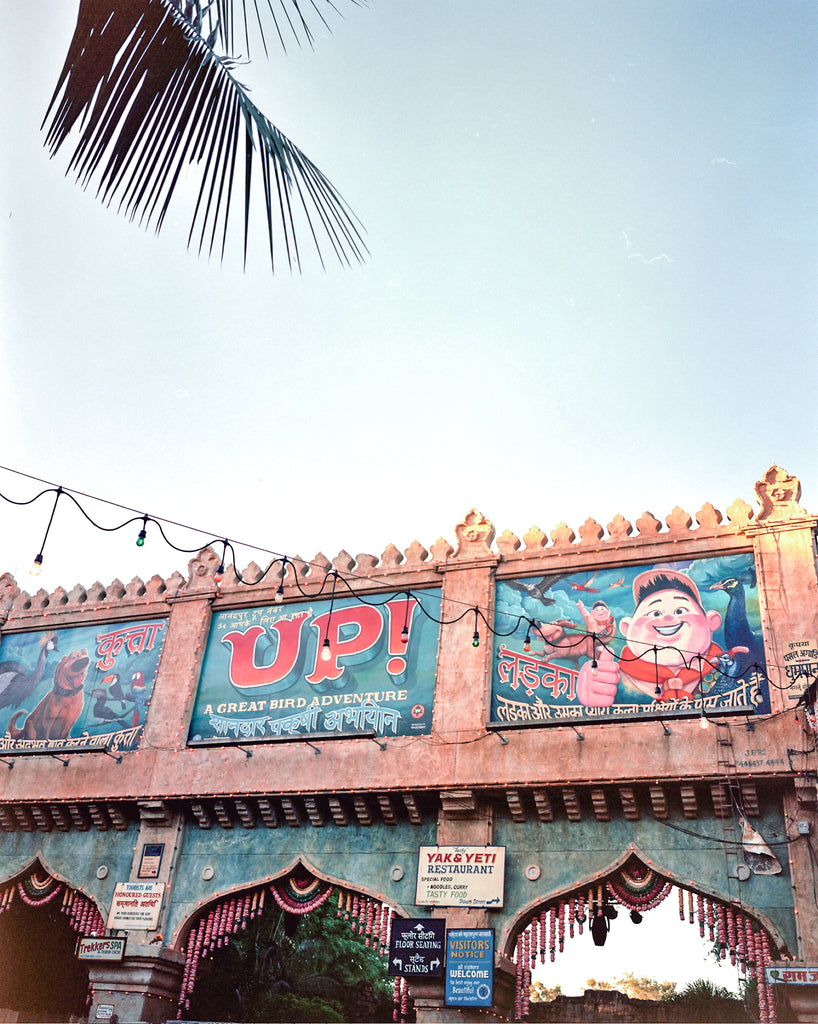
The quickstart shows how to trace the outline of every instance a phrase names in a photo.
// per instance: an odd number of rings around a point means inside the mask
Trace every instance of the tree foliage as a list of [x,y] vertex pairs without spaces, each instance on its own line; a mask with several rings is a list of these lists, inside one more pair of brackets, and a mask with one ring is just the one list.
[[645,977],[637,977],[630,971],[625,973],[609,982],[605,981],[598,981],[592,978],[586,981],[586,989],[609,990],[618,990],[630,998],[653,1000],[663,1000],[671,998],[675,992],[677,987],[675,982],[663,981]]
[[244,1021],[374,1021],[391,1019],[391,988],[386,975],[386,965],[381,956],[354,935],[347,921],[339,920],[333,907],[326,904],[298,918],[274,906],[248,924],[247,929],[234,936],[211,957],[201,963],[188,1014],[189,1019]]
[[[228,53],[217,54],[216,46],[234,47],[236,12],[248,51],[251,39],[243,0],[79,0],[78,24],[46,115],[46,144],[53,156],[73,134],[77,141],[67,169],[84,188],[94,183],[100,200],[157,231],[162,227],[170,204],[186,174],[193,173],[199,184],[188,240],[209,253],[215,248],[224,254],[232,196],[237,190],[244,196],[244,258],[246,263],[254,169],[261,178],[270,260],[275,269],[275,254],[281,247],[290,267],[302,264],[295,230],[308,232],[320,255],[327,245],[343,263],[362,259],[366,250],[353,215],[328,179],[250,100],[248,91],[235,76],[236,61]],[[265,19],[273,24],[282,46],[288,33],[297,40],[313,41],[305,10],[324,21],[321,8],[334,9],[333,0],[279,0],[279,9],[253,2],[266,52]]]

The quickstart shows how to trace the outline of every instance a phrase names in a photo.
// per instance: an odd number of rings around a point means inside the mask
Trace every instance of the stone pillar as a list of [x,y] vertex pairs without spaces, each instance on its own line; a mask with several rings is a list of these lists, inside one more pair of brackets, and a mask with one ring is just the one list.
[[[142,944],[128,945],[122,961],[102,962],[90,962],[89,967],[89,979],[92,990],[92,1001],[88,1018],[91,1022],[114,1014],[122,1021],[137,1021],[149,1024],[159,1024],[175,1017],[184,963],[184,954],[159,945]],[[105,1010],[98,1016],[100,1007],[113,1007],[112,1011]]]
[[[793,709],[793,747],[813,747],[817,737],[808,727],[805,707],[795,712],[799,696],[815,675],[815,665],[809,665],[802,679],[786,671],[789,642],[818,639],[818,579],[816,575],[814,534],[818,520],[800,507],[801,482],[774,464],[754,488],[762,509],[755,523],[747,525],[746,532],[753,540],[760,590],[763,594],[764,632],[769,676],[775,687],[770,695],[774,713]],[[781,965],[790,969],[818,965],[818,924],[814,896],[814,868],[806,836],[789,843],[788,850],[798,947],[795,960]],[[814,838],[818,829],[818,794],[812,773],[795,777],[795,790],[784,794],[783,805],[787,834],[793,838],[799,835],[799,822],[805,823]],[[818,986],[786,985],[786,998],[793,1014],[785,1019],[818,1023]],[[773,992],[781,986],[771,986]]]

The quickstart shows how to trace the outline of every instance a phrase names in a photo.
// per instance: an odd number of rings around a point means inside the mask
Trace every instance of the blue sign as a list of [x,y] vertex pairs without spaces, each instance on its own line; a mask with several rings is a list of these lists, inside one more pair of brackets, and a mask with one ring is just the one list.
[[468,1006],[491,1007],[493,997],[494,929],[452,929],[447,932],[446,984],[445,1001],[446,1006]]

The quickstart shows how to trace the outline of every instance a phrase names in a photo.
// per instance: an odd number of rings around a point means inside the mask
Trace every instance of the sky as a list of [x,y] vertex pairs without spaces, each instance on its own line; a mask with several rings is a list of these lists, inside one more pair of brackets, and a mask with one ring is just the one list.
[[[546,531],[650,511],[662,521],[677,504],[692,515],[707,501],[724,511],[737,497],[754,504],[753,485],[774,461],[802,479],[806,509],[818,508],[815,433],[816,314],[818,7],[810,0],[374,0],[359,6],[341,1],[310,47],[255,52],[236,71],[257,104],[330,178],[363,224],[369,256],[361,265],[320,264],[303,236],[303,269],[271,272],[256,207],[247,270],[242,269],[240,208],[223,262],[188,251],[185,194],[158,237],[101,205],[65,175],[70,149],[49,160],[40,127],[73,32],[77,3],[55,0],[28,5],[0,0],[4,18],[0,87],[7,98],[0,139],[0,495],[27,502],[43,487],[23,473],[114,504],[80,499],[87,513],[107,527],[129,518],[116,504],[196,529],[166,528],[176,546],[194,548],[213,536],[235,542],[241,567],[272,552],[311,558],[454,540],[454,526],[471,507],[521,537],[533,524]],[[153,527],[142,549],[134,546],[138,525],[103,535],[63,498],[48,535],[40,579],[27,575],[49,522],[52,496],[22,507],[0,501],[0,566],[29,590],[186,572],[188,556],[167,548]]]

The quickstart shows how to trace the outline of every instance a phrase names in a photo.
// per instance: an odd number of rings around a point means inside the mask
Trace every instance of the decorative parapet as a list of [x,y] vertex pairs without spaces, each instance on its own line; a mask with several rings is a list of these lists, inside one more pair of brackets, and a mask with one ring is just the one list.
[[[52,595],[42,590],[31,596],[20,588],[10,573],[0,575],[0,628],[13,621],[28,624],[47,615],[77,611],[109,613],[118,618],[136,609],[165,610],[175,599],[235,595],[258,585],[260,590],[277,588],[282,578],[282,567],[274,565],[267,573],[253,561],[239,574],[233,566],[226,566],[219,584],[215,579],[221,559],[211,548],[205,548],[189,561],[187,580],[176,571],[167,581],[156,575],[145,583],[137,577],[125,586],[117,579],[105,588],[99,581],[87,589],[77,584],[70,592],[58,587]],[[604,527],[593,518],[586,519],[577,532],[562,521],[548,534],[534,525],[520,539],[508,528],[497,539],[496,548],[503,560],[534,558],[552,551],[556,554],[638,545],[666,538],[671,541],[707,536],[717,537],[752,532],[753,509],[744,500],[738,498],[726,509],[726,517],[708,501],[693,517],[677,505],[663,523],[647,510],[632,524],[619,513]],[[403,552],[390,543],[380,557],[362,552],[354,557],[342,549],[332,561],[320,552],[309,562],[298,556],[288,557],[283,578],[284,586],[321,582],[331,570],[378,586],[388,582],[390,576],[429,574],[430,580],[441,566],[498,559],[492,548],[496,529],[486,517],[473,507],[455,528],[456,550],[442,536],[428,550],[416,539]],[[774,464],[754,486],[761,510],[755,522],[760,525],[802,521],[807,514],[800,504],[801,481]]]

